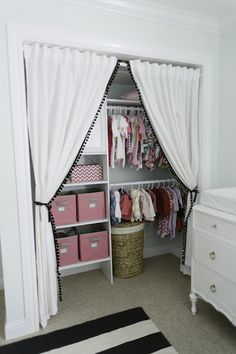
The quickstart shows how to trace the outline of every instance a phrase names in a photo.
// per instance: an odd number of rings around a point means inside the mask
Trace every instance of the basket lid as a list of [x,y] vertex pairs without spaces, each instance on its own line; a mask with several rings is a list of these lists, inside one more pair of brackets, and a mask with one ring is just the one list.
[[111,227],[111,233],[114,234],[127,234],[141,231],[144,229],[145,223],[143,222],[135,222],[133,223],[129,222],[125,222]]

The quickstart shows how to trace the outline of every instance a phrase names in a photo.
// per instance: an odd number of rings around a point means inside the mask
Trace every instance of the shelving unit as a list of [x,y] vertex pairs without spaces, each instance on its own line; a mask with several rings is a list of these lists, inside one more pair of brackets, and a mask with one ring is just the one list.
[[108,234],[109,256],[105,258],[84,262],[80,261],[69,265],[61,266],[60,271],[61,275],[64,276],[75,274],[95,269],[101,269],[109,281],[113,283],[112,267],[111,236],[111,231],[109,215],[109,183],[108,148],[106,130],[107,132],[107,111],[105,104],[101,111],[96,123],[96,127],[93,131],[86,146],[84,153],[80,159],[79,164],[102,164],[103,168],[103,180],[72,183],[68,183],[63,187],[62,194],[75,191],[75,194],[80,192],[93,192],[96,187],[96,191],[104,191],[105,195],[105,199],[106,217],[102,219],[84,221],[71,224],[60,225],[56,226],[56,230],[65,230],[71,228],[77,228],[78,233],[88,230],[88,232],[94,232],[102,230],[106,230]]

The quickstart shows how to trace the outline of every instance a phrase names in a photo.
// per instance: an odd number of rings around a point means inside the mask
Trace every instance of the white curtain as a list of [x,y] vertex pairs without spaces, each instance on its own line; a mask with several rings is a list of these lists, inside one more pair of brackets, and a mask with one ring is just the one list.
[[[152,125],[165,154],[175,172],[182,182],[192,191],[197,185],[199,165],[198,121],[199,92],[200,70],[196,69],[169,65],[145,62],[138,60],[130,61],[130,65],[133,76],[141,95],[146,110]],[[191,266],[191,249],[192,241],[190,227],[188,229],[185,265]]]
[[[26,67],[27,89],[27,110],[28,128],[35,182],[35,200],[42,203],[48,203],[54,195],[69,171],[85,138],[103,97],[106,87],[117,62],[116,58],[89,52],[81,52],[75,49],[61,49],[57,47],[49,47],[45,45],[34,44],[25,46],[24,51]],[[39,310],[40,324],[45,327],[50,316],[57,313],[57,287],[56,260],[52,228],[48,218],[48,211],[46,206],[35,206],[35,233]]]

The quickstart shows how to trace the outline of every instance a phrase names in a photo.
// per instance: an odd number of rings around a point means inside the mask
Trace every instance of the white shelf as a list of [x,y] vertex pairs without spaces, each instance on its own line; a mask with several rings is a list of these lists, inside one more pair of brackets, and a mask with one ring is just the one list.
[[107,257],[107,258],[100,259],[89,261],[84,262],[80,262],[64,266],[59,267],[59,270],[62,271],[70,269],[72,269],[85,266],[95,264],[104,262],[112,260],[111,259],[111,257]]
[[56,229],[60,229],[65,228],[81,226],[96,224],[101,223],[107,222],[110,220],[107,218],[104,219],[92,220],[70,224],[60,225],[56,226]]
[[103,181],[90,181],[80,182],[72,183],[68,183],[64,185],[63,190],[74,189],[72,188],[76,189],[78,187],[82,186],[99,185],[106,184],[109,182],[107,181],[101,180]]
[[108,107],[110,105],[129,106],[133,106],[137,107],[135,106],[141,107],[142,105],[143,104],[139,101],[135,101],[119,99],[107,99],[107,103]]

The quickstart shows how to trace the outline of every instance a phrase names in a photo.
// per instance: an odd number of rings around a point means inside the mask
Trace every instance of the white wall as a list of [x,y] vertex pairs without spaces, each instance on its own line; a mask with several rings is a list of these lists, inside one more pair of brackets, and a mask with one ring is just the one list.
[[236,142],[236,138],[235,134],[236,130],[236,89],[235,85],[236,81],[236,26],[234,28],[225,32],[221,35],[220,80],[219,105],[220,109],[219,126],[219,137],[218,150],[217,152],[219,156],[218,169],[218,185],[221,187],[236,186],[236,165],[235,160]]
[[[214,61],[214,109],[214,116],[217,121],[217,96],[218,74],[219,39],[217,35],[173,26],[143,18],[126,16],[84,7],[79,7],[54,0],[40,0],[36,1],[28,0],[1,0],[0,5],[0,95],[1,99],[0,110],[0,115],[2,123],[0,131],[0,158],[1,162],[0,183],[2,187],[0,208],[1,222],[0,227],[1,231],[4,269],[4,281],[6,297],[6,313],[8,323],[16,323],[24,317],[24,307],[22,283],[20,247],[16,190],[16,184],[17,172],[14,168],[14,159],[11,120],[11,106],[9,92],[9,86],[6,33],[6,21],[26,22],[33,24],[50,26],[55,29],[70,30],[75,31],[80,39],[85,39],[112,46],[122,53],[122,48],[130,48],[134,45],[141,49],[149,47],[162,46],[168,48],[195,52],[210,56]],[[17,293],[17,302],[14,298]]]

